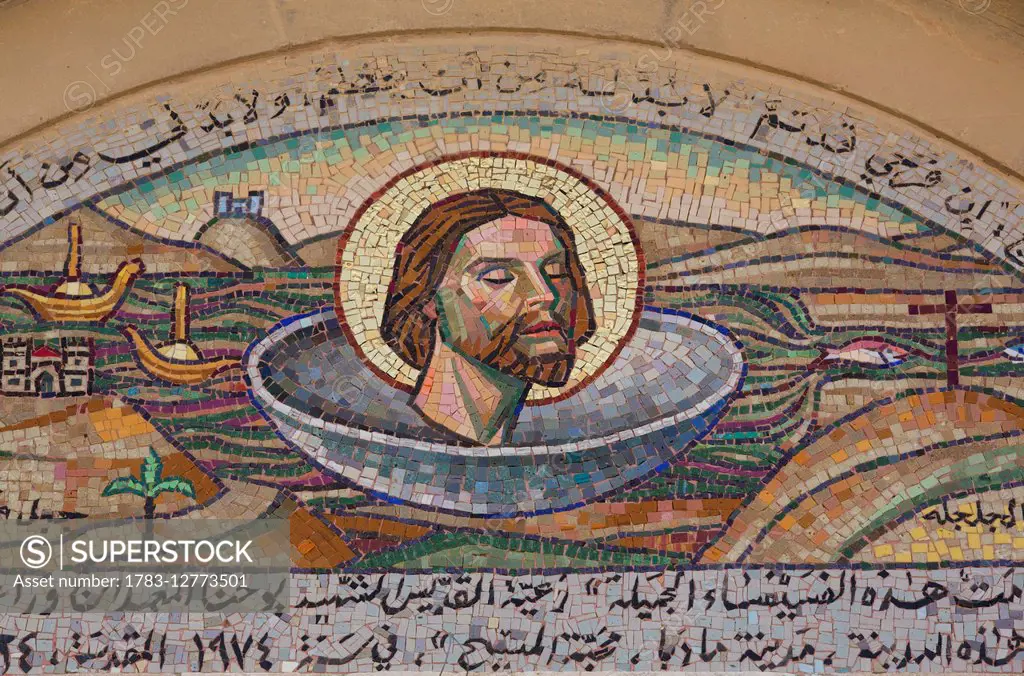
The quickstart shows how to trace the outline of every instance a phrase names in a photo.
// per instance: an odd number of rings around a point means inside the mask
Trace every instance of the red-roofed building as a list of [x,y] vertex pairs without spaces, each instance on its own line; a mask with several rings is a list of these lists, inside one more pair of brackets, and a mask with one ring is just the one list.
[[93,372],[92,363],[92,340],[75,338],[61,338],[59,351],[46,343],[33,348],[34,341],[30,339],[10,337],[0,342],[0,393],[7,395],[40,396],[71,396],[89,394],[91,390]]

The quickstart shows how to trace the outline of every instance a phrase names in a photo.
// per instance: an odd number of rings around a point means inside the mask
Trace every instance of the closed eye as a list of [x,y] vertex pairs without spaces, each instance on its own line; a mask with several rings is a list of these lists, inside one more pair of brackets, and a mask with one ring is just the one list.
[[567,266],[561,261],[555,261],[550,263],[545,267],[544,271],[547,277],[551,280],[561,280],[569,277]]
[[481,273],[477,276],[478,281],[482,281],[492,286],[504,286],[514,281],[515,277],[508,270],[501,268],[491,268]]

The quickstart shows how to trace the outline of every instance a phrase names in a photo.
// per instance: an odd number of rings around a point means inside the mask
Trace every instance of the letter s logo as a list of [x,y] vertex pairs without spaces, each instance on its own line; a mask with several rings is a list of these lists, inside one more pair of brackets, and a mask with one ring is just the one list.
[[47,565],[52,557],[52,547],[49,542],[45,537],[38,535],[34,535],[26,538],[22,543],[20,550],[20,555],[23,563],[30,568],[34,569],[38,569]]

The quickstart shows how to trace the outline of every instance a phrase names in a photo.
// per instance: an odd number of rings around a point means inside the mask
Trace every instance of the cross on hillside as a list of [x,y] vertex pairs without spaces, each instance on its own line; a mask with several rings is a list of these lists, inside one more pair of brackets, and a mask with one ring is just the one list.
[[957,290],[945,290],[944,304],[912,304],[908,306],[910,315],[923,315],[943,313],[945,317],[946,337],[945,344],[947,385],[951,387],[959,385],[958,326],[957,321],[958,314],[992,313],[992,303],[973,304],[958,303]]

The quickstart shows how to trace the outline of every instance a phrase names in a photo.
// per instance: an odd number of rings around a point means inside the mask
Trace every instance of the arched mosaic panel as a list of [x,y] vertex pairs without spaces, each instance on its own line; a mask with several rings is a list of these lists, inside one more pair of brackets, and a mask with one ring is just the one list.
[[[13,606],[0,622],[5,667],[13,668],[18,639],[29,670],[100,665],[109,655],[84,644],[114,636],[142,668],[186,670],[812,670],[817,672],[919,670],[1020,672],[1024,545],[1024,299],[1021,185],[968,153],[874,110],[782,78],[647,47],[494,35],[485,43],[437,38],[328,46],[213,71],[88,110],[6,146],[0,154],[0,500],[6,520],[97,528],[284,520],[290,532],[286,609],[204,614],[171,598],[148,615],[145,607]],[[45,607],[48,620],[23,619]]]

